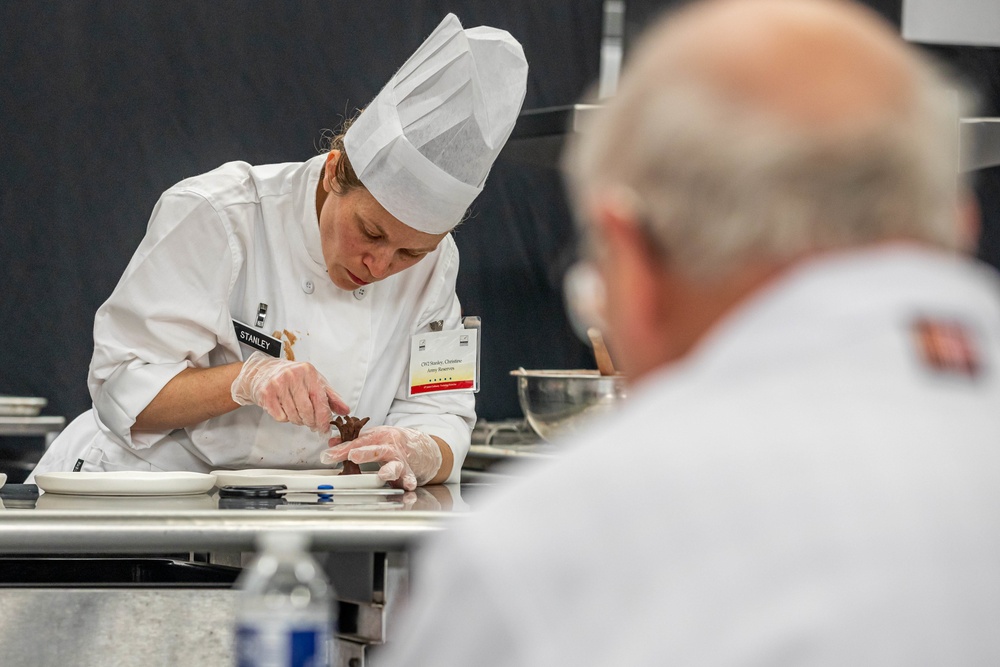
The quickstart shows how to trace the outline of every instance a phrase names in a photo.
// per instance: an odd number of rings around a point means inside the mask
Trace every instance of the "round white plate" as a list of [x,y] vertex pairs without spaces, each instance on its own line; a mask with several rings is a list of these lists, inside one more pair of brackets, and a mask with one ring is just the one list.
[[204,493],[210,490],[216,483],[214,475],[191,472],[114,471],[116,472],[64,472],[42,473],[35,476],[35,482],[39,488],[48,493],[79,495],[148,496],[161,495],[183,495]]
[[239,485],[285,485],[289,492],[315,490],[319,485],[330,484],[336,489],[381,488],[385,483],[374,473],[340,476],[340,469],[292,470],[268,469],[245,469],[243,470],[216,470],[211,473],[216,477],[216,486]]

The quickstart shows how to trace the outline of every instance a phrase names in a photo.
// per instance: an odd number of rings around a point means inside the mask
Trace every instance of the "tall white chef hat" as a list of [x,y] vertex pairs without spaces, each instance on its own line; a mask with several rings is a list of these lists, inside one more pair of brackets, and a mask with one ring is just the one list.
[[450,232],[482,189],[493,162],[510,135],[524,99],[528,66],[520,45],[508,32],[485,26],[464,30],[456,15],[449,13],[348,129],[344,139],[345,150],[358,177],[379,203],[392,215],[414,229],[433,234]]

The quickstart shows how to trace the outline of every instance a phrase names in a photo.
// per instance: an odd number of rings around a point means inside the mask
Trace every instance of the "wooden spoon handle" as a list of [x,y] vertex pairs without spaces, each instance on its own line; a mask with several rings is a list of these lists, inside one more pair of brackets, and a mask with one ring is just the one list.
[[587,332],[589,338],[592,344],[599,372],[603,376],[615,375],[616,371],[606,346],[601,332],[595,327],[590,327]]

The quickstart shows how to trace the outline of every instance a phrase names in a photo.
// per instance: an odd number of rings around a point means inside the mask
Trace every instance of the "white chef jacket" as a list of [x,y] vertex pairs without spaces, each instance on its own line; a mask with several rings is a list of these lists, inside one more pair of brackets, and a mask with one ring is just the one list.
[[320,238],[315,196],[325,156],[320,155],[306,162],[259,166],[230,162],[211,172],[182,181],[164,193],[152,213],[147,232],[111,297],[97,311],[94,329],[95,348],[88,378],[94,409],[78,417],[53,443],[34,471],[69,470],[82,458],[84,470],[209,470],[221,468],[315,468],[327,439],[302,426],[276,422],[257,406],[246,406],[186,429],[132,434],[134,420],[170,379],[185,368],[216,366],[245,359],[254,350],[238,342],[233,319],[254,328],[260,303],[268,305],[262,332],[283,340],[282,357],[313,363],[350,407],[352,415],[371,417],[370,424],[411,427],[443,439],[454,450],[455,462],[449,481],[458,481],[475,419],[473,395],[466,393],[407,396],[410,336],[430,329],[431,322],[442,321],[444,329],[461,328],[460,306],[455,291],[459,261],[457,247],[449,235],[418,264],[356,292],[342,291],[327,277]]
[[[381,665],[972,665],[1000,663],[1000,313],[1000,289],[996,273],[980,265],[912,247],[891,247],[810,261],[758,295],[718,325],[687,359],[640,384],[614,424],[595,425],[592,434],[568,445],[561,459],[497,494],[474,521],[456,528],[425,556],[405,629]],[[974,376],[936,368],[923,360],[912,322],[922,317],[961,323],[972,336],[982,366]]]

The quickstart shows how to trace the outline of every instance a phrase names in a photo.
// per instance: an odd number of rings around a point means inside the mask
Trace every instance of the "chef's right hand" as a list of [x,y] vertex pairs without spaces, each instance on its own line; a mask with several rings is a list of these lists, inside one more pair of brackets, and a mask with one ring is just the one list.
[[317,432],[324,433],[329,431],[333,413],[345,415],[351,411],[315,367],[306,362],[295,362],[272,357],[260,351],[255,351],[244,362],[241,370],[231,386],[232,399],[240,405],[255,404],[260,406],[276,421],[304,425]]

